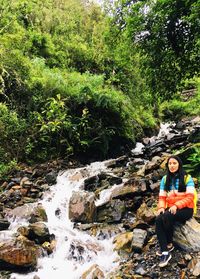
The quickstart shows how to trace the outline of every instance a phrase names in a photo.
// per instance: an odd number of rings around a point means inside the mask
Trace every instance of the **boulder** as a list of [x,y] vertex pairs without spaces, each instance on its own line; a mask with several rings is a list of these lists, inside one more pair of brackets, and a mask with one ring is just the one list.
[[75,190],[72,194],[72,195],[69,202],[69,219],[73,221],[73,222],[77,222],[88,223],[93,222],[96,214],[95,197],[94,193],[89,193],[85,191],[81,191],[75,192]]
[[8,229],[9,225],[10,227],[10,222],[6,219],[2,218],[0,218],[0,230],[4,230]]
[[89,269],[82,274],[81,279],[102,279],[106,278],[103,272],[99,267],[97,264],[93,264]]
[[145,230],[139,229],[137,228],[133,230],[133,236],[131,246],[133,251],[138,252],[138,253],[142,252],[142,249],[146,242],[147,236],[147,231]]
[[104,205],[99,207],[97,207],[97,216],[96,218],[97,222],[107,222],[105,223],[117,222],[121,220],[125,212],[125,201],[121,201],[120,199],[114,199],[116,200],[112,200]]
[[131,178],[123,184],[116,187],[111,190],[111,194],[110,197],[113,198],[124,198],[127,196],[134,196],[139,195],[147,191],[147,187],[146,182],[144,179],[132,178]]
[[184,225],[182,224],[177,223],[175,227],[173,240],[179,247],[188,252],[200,252],[200,223],[197,222],[195,218],[191,218],[191,219],[187,221]]
[[40,255],[39,247],[35,245],[35,243],[22,236],[21,236],[16,239],[12,239],[5,241],[1,241],[0,246],[0,268],[1,270],[6,269],[10,269],[19,270],[28,269],[36,267],[37,261],[37,260]]
[[47,221],[47,216],[45,210],[41,204],[39,203],[37,204],[26,204],[22,206],[19,206],[11,210],[9,210],[5,211],[7,217],[8,217],[15,220],[16,219],[26,219],[32,223],[40,221]]
[[144,201],[137,211],[137,218],[138,220],[142,220],[147,223],[149,224],[153,222],[155,218],[155,214],[152,208],[149,208],[145,202]]
[[131,244],[133,237],[133,232],[123,232],[125,233],[121,233],[116,236],[113,240],[114,248],[114,250],[123,250],[127,252],[131,252]]

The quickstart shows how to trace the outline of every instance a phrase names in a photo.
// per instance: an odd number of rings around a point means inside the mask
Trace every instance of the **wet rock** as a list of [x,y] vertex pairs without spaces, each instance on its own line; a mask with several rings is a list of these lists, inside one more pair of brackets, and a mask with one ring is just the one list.
[[174,128],[180,130],[184,130],[186,127],[186,123],[185,123],[181,121],[180,121],[177,123],[176,124]]
[[147,189],[146,181],[143,179],[141,179],[133,178],[129,180],[122,185],[119,185],[119,186],[112,189],[111,194],[111,198],[123,198],[127,196],[132,197],[130,196],[140,195],[140,194],[145,192]]
[[42,221],[47,221],[47,216],[45,211],[42,205],[40,204],[36,204],[36,203],[34,204],[26,204],[22,206],[19,206],[11,210],[9,210],[5,211],[7,217],[14,219],[20,219],[24,218],[31,222]]
[[77,192],[73,192],[69,202],[69,219],[73,221],[74,222],[78,222],[89,223],[94,221],[96,215],[95,196],[93,193],[89,193],[85,191],[81,191]]
[[111,186],[116,184],[117,185],[121,183],[122,183],[122,179],[120,177],[109,175],[105,173],[103,173],[87,178],[84,182],[84,190],[89,191],[94,191],[98,189],[99,188],[108,188]]
[[115,222],[119,222],[122,218],[125,212],[125,202],[118,199],[114,199],[116,200],[111,200],[111,201],[107,203],[102,206],[97,207],[97,216],[96,218],[97,222],[104,222],[108,223]]
[[0,231],[3,230],[9,229],[7,228],[10,226],[10,222],[6,219],[4,219],[0,218]]
[[72,259],[80,263],[82,263],[89,262],[93,257],[97,255],[97,253],[103,250],[103,247],[100,245],[91,241],[92,242],[86,241],[88,242],[84,242],[79,240],[74,239],[70,245],[69,253],[68,258],[69,260],[73,260]]
[[38,257],[39,255],[39,248],[33,243],[35,242],[30,241],[23,237],[20,238],[15,240],[13,240],[2,242],[1,240],[0,247],[0,268],[4,270],[5,269],[12,269],[16,270],[20,269],[20,270],[33,268],[36,266]]
[[124,155],[125,156],[122,156],[112,160],[107,160],[109,161],[105,162],[105,166],[108,166],[106,167],[111,168],[124,167],[128,161],[128,156]]
[[145,174],[147,174],[151,171],[155,170],[155,169],[159,168],[160,165],[162,161],[162,158],[159,156],[155,156],[150,160],[152,161],[147,162],[145,165]]
[[45,177],[46,181],[49,185],[52,185],[56,183],[56,181],[58,173],[56,171],[52,171],[48,173],[47,173]]
[[200,224],[194,219],[196,218],[191,218],[191,219],[187,221],[185,225],[181,224],[177,224],[175,228],[173,241],[180,247],[184,250],[188,252],[191,252],[200,251]]
[[40,222],[35,223],[31,224],[28,227],[28,233],[27,238],[31,240],[34,240],[35,243],[40,244],[41,244],[47,241],[50,242],[52,240],[52,236],[50,235],[48,227],[44,223]]
[[48,220],[46,212],[44,208],[41,204],[38,204],[33,210],[33,212],[32,212],[30,217],[29,220],[30,223],[33,223],[41,221],[47,222]]
[[189,142],[194,143],[199,143],[200,141],[200,124],[199,126],[195,128],[191,134],[189,135],[188,140]]
[[93,264],[87,271],[85,271],[81,277],[81,279],[104,279],[106,278],[103,272],[97,264]]
[[53,252],[55,249],[56,245],[56,241],[54,240],[50,241],[52,242],[46,241],[42,243],[42,248],[47,251],[47,253],[48,255],[53,253]]
[[159,181],[154,183],[152,181],[152,184],[151,182],[149,186],[152,191],[159,191],[160,183]]

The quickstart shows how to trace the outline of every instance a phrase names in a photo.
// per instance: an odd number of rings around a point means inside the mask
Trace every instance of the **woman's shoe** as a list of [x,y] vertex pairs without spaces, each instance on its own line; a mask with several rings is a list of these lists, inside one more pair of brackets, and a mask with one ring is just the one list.
[[[170,242],[167,246],[168,251],[167,249],[167,251],[170,252],[174,250],[174,245],[171,243]],[[156,255],[158,256],[162,256],[162,252],[160,251],[156,251]]]
[[170,256],[172,255],[168,253],[167,255],[163,255],[162,253],[161,258],[159,265],[159,267],[165,267],[168,263],[172,256]]

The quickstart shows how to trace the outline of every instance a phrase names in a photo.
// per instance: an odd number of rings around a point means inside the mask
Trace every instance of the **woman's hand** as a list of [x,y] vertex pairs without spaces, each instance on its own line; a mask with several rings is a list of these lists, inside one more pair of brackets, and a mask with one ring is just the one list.
[[165,209],[164,208],[160,208],[159,210],[158,208],[157,215],[159,215],[165,212]]
[[177,208],[176,204],[175,206],[174,204],[173,206],[169,208],[169,212],[172,214],[176,214]]

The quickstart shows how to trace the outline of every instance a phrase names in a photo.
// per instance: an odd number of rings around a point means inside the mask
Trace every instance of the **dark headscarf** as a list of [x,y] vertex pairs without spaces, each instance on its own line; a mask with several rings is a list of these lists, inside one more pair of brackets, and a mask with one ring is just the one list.
[[[185,170],[183,169],[183,165],[182,161],[178,156],[174,155],[173,155],[169,157],[166,164],[167,169],[166,184],[166,191],[169,191],[169,188],[171,184],[172,184],[174,180],[178,178],[179,179],[179,183],[178,192],[185,192],[186,190],[186,186],[184,181],[184,177],[186,174]],[[168,165],[169,161],[171,158],[175,159],[179,162],[179,166],[178,170],[174,173],[170,173]]]

